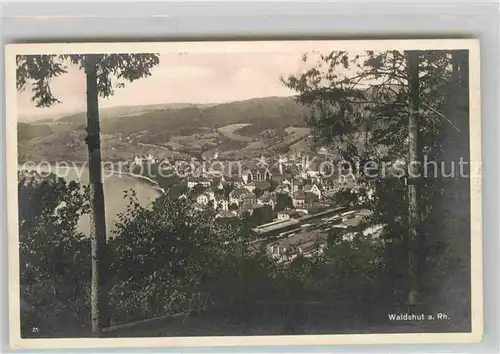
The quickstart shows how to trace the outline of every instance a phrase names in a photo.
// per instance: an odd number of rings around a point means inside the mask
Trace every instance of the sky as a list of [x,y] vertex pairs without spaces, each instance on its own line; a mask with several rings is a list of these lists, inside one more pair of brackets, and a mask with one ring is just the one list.
[[[176,53],[160,54],[160,64],[153,68],[151,76],[131,83],[127,83],[125,87],[116,89],[114,96],[107,99],[100,99],[100,108],[122,106],[173,103],[214,103],[236,101],[258,97],[281,96],[290,96],[296,93],[283,86],[279,77],[302,73],[306,65],[301,60],[303,52],[298,51],[294,53],[265,52],[199,53]],[[51,84],[52,93],[62,102],[47,108],[37,108],[31,100],[32,92],[29,87],[18,94],[17,104],[18,118],[32,119],[61,116],[72,113],[85,111],[85,80],[84,73],[75,67],[70,66],[67,73],[53,80]]]

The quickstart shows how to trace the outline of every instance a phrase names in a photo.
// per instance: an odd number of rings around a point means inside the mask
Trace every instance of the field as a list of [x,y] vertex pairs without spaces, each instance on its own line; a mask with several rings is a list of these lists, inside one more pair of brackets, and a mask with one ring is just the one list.
[[[223,158],[235,158],[288,151],[290,146],[308,135],[309,130],[304,123],[305,109],[296,103],[293,97],[271,97],[212,105],[196,105],[192,104],[162,105],[139,107],[118,107],[114,109],[106,109],[101,112],[101,125],[103,145],[103,159],[130,159],[135,155],[151,154],[160,158],[186,158],[217,153]],[[86,120],[84,112],[42,123],[19,123],[20,159],[39,160],[56,160],[60,159],[83,160],[87,158],[86,148],[84,143]]]
[[218,129],[219,132],[225,136],[229,138],[234,140],[247,142],[252,140],[252,138],[247,136],[237,134],[235,132],[242,128],[247,126],[251,126],[253,124],[246,123],[242,123],[240,124],[233,124],[222,127]]

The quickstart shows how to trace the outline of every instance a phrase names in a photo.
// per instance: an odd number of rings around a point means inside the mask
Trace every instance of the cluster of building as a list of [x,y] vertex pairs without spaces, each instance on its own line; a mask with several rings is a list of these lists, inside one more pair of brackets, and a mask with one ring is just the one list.
[[201,209],[209,207],[218,210],[217,217],[235,217],[240,216],[244,213],[252,214],[255,209],[268,205],[273,211],[277,204],[277,197],[275,192],[273,192],[273,180],[269,179],[259,180],[246,180],[241,177],[236,177],[224,176],[218,177],[202,176],[200,177],[188,177],[187,180],[188,193],[181,196],[181,198],[193,198],[195,208]]
[[211,207],[219,211],[218,217],[235,217],[245,213],[252,214],[255,209],[268,205],[272,211],[277,207],[279,195],[289,200],[287,209],[280,211],[277,215],[277,219],[285,219],[296,213],[307,214],[323,205],[329,205],[330,199],[340,188],[355,187],[354,181],[349,179],[343,180],[330,176],[326,177],[309,166],[306,170],[299,165],[290,164],[274,168],[260,167],[255,165],[243,168],[241,172],[234,176],[219,175],[213,176],[208,173],[195,177],[187,177],[188,192],[180,198],[192,198],[196,208],[202,208]]
[[328,237],[334,229],[339,241],[353,241],[355,237],[362,237],[371,242],[378,242],[386,225],[370,225],[366,217],[372,213],[365,209],[355,210],[350,210],[346,207],[338,207],[321,211],[314,214],[302,215],[297,214],[285,220],[278,220],[258,226],[252,230],[261,237],[256,241],[256,246],[260,247],[264,245],[268,253],[278,261],[289,262],[300,255],[307,257],[322,255],[327,244]]
[[[352,174],[332,173],[321,168],[322,159],[315,159],[314,163],[308,163],[305,167],[300,159],[293,158],[281,162],[278,167],[263,167],[250,161],[236,175],[201,173],[197,176],[189,175],[185,180],[188,191],[178,198],[190,198],[194,203],[194,207],[199,210],[214,209],[218,218],[230,218],[253,214],[257,209],[265,207],[273,217],[271,222],[256,226],[253,230],[259,237],[258,243],[263,243],[270,255],[284,261],[288,261],[300,254],[308,257],[321,253],[326,244],[326,238],[333,229],[340,230],[343,240],[352,240],[355,235],[378,236],[384,226],[370,226],[365,223],[366,210],[349,210],[347,206],[336,207],[333,198],[339,189],[350,189],[357,192],[357,186]],[[147,156],[146,161],[155,161],[151,156]],[[144,159],[137,159],[137,163],[144,162]],[[285,202],[286,206],[278,205]]]

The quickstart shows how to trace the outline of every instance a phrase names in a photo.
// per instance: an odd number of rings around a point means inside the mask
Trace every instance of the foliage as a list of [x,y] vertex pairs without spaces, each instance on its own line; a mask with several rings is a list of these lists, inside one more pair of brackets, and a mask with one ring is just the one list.
[[30,86],[34,94],[32,100],[36,103],[37,107],[47,107],[60,102],[52,93],[50,86],[50,81],[68,72],[68,64],[76,66],[84,71],[86,60],[90,57],[96,60],[97,70],[98,75],[97,82],[98,89],[100,97],[108,97],[113,95],[115,88],[123,87],[127,81],[132,82],[143,77],[150,76],[153,67],[159,63],[159,57],[155,54],[93,54],[73,55],[18,55],[16,58],[16,67],[17,89],[20,91]]
[[108,316],[103,312],[107,311],[105,300],[107,296],[106,290],[100,287],[100,282],[107,279],[106,268],[100,265],[105,262],[106,234],[104,199],[101,185],[100,194],[94,181],[100,181],[101,176],[92,166],[94,161],[100,169],[101,158],[98,97],[108,97],[113,95],[115,87],[123,87],[126,81],[131,82],[151,75],[151,69],[159,63],[159,57],[154,54],[72,54],[68,55],[16,55],[16,82],[18,91],[22,91],[29,85],[33,94],[32,101],[36,103],[36,107],[47,107],[60,102],[51,92],[50,84],[53,79],[67,72],[67,62],[85,71],[87,82],[87,135],[84,140],[88,147],[90,168],[90,191],[89,195],[92,209],[92,241],[92,250],[93,256],[98,258],[99,262],[93,263],[91,277],[93,291],[91,299],[92,304],[93,330],[100,329],[102,323],[106,324]]
[[291,198],[291,197],[286,194],[282,193],[277,193],[276,196],[276,204],[275,211],[278,212],[284,210],[288,208],[292,208],[293,206],[293,202]]
[[336,232],[330,233],[327,245],[324,250],[323,259],[319,262],[322,267],[322,273],[327,275],[322,282],[322,290],[337,301],[345,305],[341,311],[344,315],[359,316],[382,321],[389,309],[396,309],[398,305],[398,297],[394,295],[398,288],[394,286],[394,277],[388,276],[386,252],[391,245],[382,239],[364,235],[360,232]]
[[90,278],[90,244],[76,228],[80,216],[88,211],[87,190],[75,182],[68,182],[53,175],[45,177],[35,172],[20,171],[18,177],[19,209],[19,241],[21,301],[24,305],[21,309],[22,336],[32,335],[32,328],[36,327],[41,331],[34,335],[46,335],[63,330],[67,327],[79,328],[86,327],[90,323],[88,285]]
[[[283,322],[284,331],[292,333],[295,329],[289,328],[291,319],[299,316],[297,308],[303,306],[305,312],[308,301],[322,301],[326,306],[349,307],[353,314],[363,315],[356,309],[362,300],[366,300],[367,288],[375,286],[376,274],[381,267],[380,256],[383,246],[359,235],[353,242],[330,243],[324,255],[315,260],[299,256],[289,264],[280,264],[269,257],[265,251],[251,247],[252,236],[245,222],[237,219],[215,219],[211,211],[195,212],[189,201],[176,201],[161,198],[148,208],[138,205],[133,194],[128,195],[130,202],[128,211],[121,216],[112,245],[114,251],[112,301],[116,321],[121,322],[167,314],[183,313],[187,317],[194,312],[205,311],[215,308],[228,316],[226,320],[251,321],[252,317],[264,321],[267,315],[279,316]],[[352,286],[353,277],[359,278],[358,289]],[[325,302],[325,293],[331,294]],[[358,294],[347,298],[346,294]]]
[[264,205],[257,208],[253,209],[253,213],[247,219],[249,223],[249,225],[254,226],[255,226],[267,223],[272,221],[273,217],[272,218],[273,215],[271,206],[267,205]]
[[[377,154],[381,146],[387,146],[391,157],[405,157],[404,149],[407,133],[407,117],[410,110],[407,65],[407,60],[404,52],[398,51],[375,52],[371,51],[355,54],[342,51],[334,51],[327,55],[320,55],[317,59],[317,65],[299,76],[291,76],[283,80],[286,86],[299,93],[298,101],[312,109],[312,113],[308,118],[308,124],[312,127],[315,140],[322,145],[336,144],[345,157],[354,158],[362,155],[354,141],[354,137],[361,132],[366,132],[366,138],[369,145],[368,155]],[[442,92],[449,88],[451,75],[450,68],[451,57],[448,51],[419,51],[420,70],[424,74],[420,79],[420,111],[422,135],[421,147],[428,151],[433,148],[443,123],[449,121],[442,113],[444,102]]]
[[264,190],[257,188],[256,187],[253,191],[253,192],[257,198],[259,198],[264,194]]
[[52,134],[53,132],[49,125],[45,124],[30,124],[26,123],[18,122],[17,127],[18,141],[28,140],[37,137],[46,136]]
[[[127,211],[121,215],[109,243],[112,259],[110,286],[110,304],[113,324],[126,323],[150,317],[180,313],[189,321],[193,313],[210,313],[211,308],[226,316],[223,321],[242,323],[278,321],[284,333],[296,333],[308,312],[315,320],[331,318],[332,314],[346,308],[351,309],[350,315],[363,316],[361,303],[374,300],[365,296],[374,293],[376,288],[375,275],[381,264],[374,262],[380,258],[381,247],[369,239],[360,237],[353,241],[330,242],[323,255],[315,259],[299,257],[288,264],[280,263],[269,257],[264,248],[254,247],[250,224],[238,219],[216,219],[214,211],[195,212],[190,201],[159,198],[152,204],[144,206],[139,204],[132,190],[124,195],[124,200],[129,202]],[[84,194],[80,194],[76,184],[66,184],[62,179],[55,184],[51,179],[28,183],[23,179],[19,181],[24,195],[21,212],[21,260],[28,260],[22,273],[23,299],[33,306],[33,311],[23,315],[23,328],[29,331],[35,325],[50,327],[44,320],[58,327],[55,332],[63,335],[62,325],[75,331],[80,325],[89,323],[88,283],[90,275],[89,243],[74,229],[80,213],[88,210]],[[52,214],[57,201],[65,199],[66,204],[58,218]],[[311,302],[320,302],[327,312],[317,313],[307,304]],[[38,209],[27,207],[36,197]],[[351,321],[344,314],[338,325]],[[65,229],[55,233],[53,224]],[[359,279],[360,285],[353,286],[352,279]],[[57,313],[57,321],[48,315]],[[34,242],[42,237],[45,242]]]
[[167,313],[188,312],[202,309],[210,303],[210,294],[201,290],[206,285],[211,271],[226,253],[242,247],[247,241],[246,237],[240,233],[238,228],[215,221],[215,213],[210,211],[196,212],[189,201],[159,198],[148,208],[141,206],[131,193],[128,211],[120,216],[120,220],[116,225],[114,242],[112,246],[115,256],[112,268],[117,280],[111,292],[118,318],[137,317],[147,317]]
[[[311,108],[312,113],[307,119],[316,143],[336,147],[345,161],[363,166],[366,161],[374,162],[379,169],[375,178],[357,172],[357,183],[373,193],[370,199],[365,195],[365,205],[374,212],[371,222],[387,224],[384,237],[391,241],[386,251],[387,273],[394,279],[399,279],[397,289],[406,287],[402,271],[408,266],[407,262],[405,241],[408,228],[408,211],[406,170],[408,166],[408,118],[412,111],[411,101],[418,101],[418,140],[419,162],[425,155],[428,161],[442,161],[449,152],[451,137],[456,145],[468,138],[467,129],[460,120],[467,121],[467,92],[466,77],[458,80],[460,66],[466,72],[467,62],[466,55],[458,51],[416,51],[419,73],[417,96],[412,97],[410,92],[407,51],[355,52],[333,51],[326,55],[309,53],[303,57],[304,61],[315,64],[312,68],[297,76],[282,79],[285,85],[298,93],[297,101]],[[437,209],[445,195],[444,184],[438,179],[422,182],[420,205],[422,223],[419,232],[419,247],[415,250],[421,264],[427,263],[431,254],[435,259],[441,259],[440,255],[448,252],[426,237],[435,239],[440,230],[438,224],[444,216]],[[381,166],[385,163],[395,163],[399,161],[403,165],[403,175],[384,175]],[[365,139],[364,147],[360,148],[356,143],[360,133]],[[349,200],[350,195],[342,191],[336,197]],[[431,267],[419,272],[432,271]],[[448,240],[446,248],[452,247]]]

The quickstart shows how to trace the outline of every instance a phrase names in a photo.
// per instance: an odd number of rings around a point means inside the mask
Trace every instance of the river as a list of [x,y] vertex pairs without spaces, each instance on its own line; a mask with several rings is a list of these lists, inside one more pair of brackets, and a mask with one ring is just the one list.
[[[132,189],[135,190],[138,200],[142,205],[146,205],[155,200],[161,193],[153,184],[145,180],[124,173],[104,171],[103,174],[106,217],[106,221],[108,234],[113,230],[118,214],[126,211],[128,200],[124,199],[124,191]],[[87,168],[79,167],[63,167],[59,166],[50,168],[51,172],[69,181],[78,180],[83,184],[89,184],[89,173]],[[80,220],[78,227],[80,231],[88,235],[90,230],[90,222],[89,215],[83,215]],[[40,171],[47,172],[49,167],[45,168],[41,168]]]

